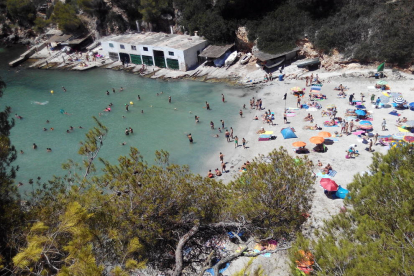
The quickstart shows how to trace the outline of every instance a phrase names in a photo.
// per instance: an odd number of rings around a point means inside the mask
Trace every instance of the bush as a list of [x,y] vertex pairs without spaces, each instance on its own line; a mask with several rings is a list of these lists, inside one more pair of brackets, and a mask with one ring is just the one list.
[[58,24],[60,29],[67,33],[79,33],[84,32],[85,28],[82,22],[78,17],[76,13],[76,10],[74,6],[69,4],[64,4],[60,2],[57,2],[54,8],[54,12],[51,18],[53,22],[57,23]]
[[8,13],[13,20],[17,21],[20,25],[25,26],[30,26],[33,22],[35,19],[36,13],[36,9],[33,3],[29,0],[7,0],[7,9]]

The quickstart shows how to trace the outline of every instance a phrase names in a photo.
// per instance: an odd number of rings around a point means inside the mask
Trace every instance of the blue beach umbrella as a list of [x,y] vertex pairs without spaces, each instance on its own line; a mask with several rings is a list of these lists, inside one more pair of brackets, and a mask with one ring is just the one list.
[[414,102],[412,102],[410,103],[409,104],[410,107],[414,107]]
[[366,112],[363,110],[356,110],[355,113],[360,116],[366,115]]
[[363,105],[356,105],[355,107],[359,109],[365,109],[367,108]]

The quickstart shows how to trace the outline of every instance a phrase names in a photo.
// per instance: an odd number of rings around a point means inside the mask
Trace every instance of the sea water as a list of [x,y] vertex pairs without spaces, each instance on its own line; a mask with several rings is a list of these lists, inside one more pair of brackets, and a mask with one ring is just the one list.
[[[15,119],[16,124],[11,133],[11,140],[19,153],[15,165],[19,166],[16,182],[28,183],[29,179],[35,179],[40,176],[45,182],[55,175],[64,175],[60,165],[70,159],[79,162],[83,159],[78,154],[79,142],[85,140],[85,133],[96,124],[91,116],[96,116],[102,124],[108,128],[109,132],[99,156],[114,163],[119,156],[128,154],[130,147],[137,147],[148,163],[153,163],[155,151],[163,149],[169,152],[171,162],[183,165],[189,165],[191,171],[205,175],[208,169],[203,166],[203,162],[224,148],[233,146],[227,143],[223,133],[219,133],[217,128],[221,127],[220,120],[225,120],[225,128],[234,127],[240,122],[239,111],[244,104],[249,105],[249,98],[252,92],[223,85],[189,81],[167,81],[148,79],[130,73],[105,69],[94,69],[81,72],[57,70],[41,70],[24,67],[9,68],[8,63],[22,53],[24,49],[14,48],[12,49],[0,49],[0,75],[7,85],[2,98],[0,107],[11,106],[13,114],[21,115],[23,120]],[[125,129],[130,127],[135,131],[132,135],[125,136]],[[194,143],[190,144],[186,135],[192,133]],[[110,103],[114,104],[110,112],[103,112]],[[210,130],[210,120],[215,123],[216,129]],[[205,108],[205,101],[210,103],[211,111]],[[195,115],[200,116],[200,123],[195,123]],[[226,103],[222,103],[221,93],[225,95]],[[33,142],[37,144],[37,151],[32,148]],[[67,134],[69,127],[73,126],[74,130]],[[27,189],[29,185],[22,185],[21,190]],[[220,138],[213,138],[214,134],[219,134]],[[51,148],[53,152],[47,152],[45,148]],[[129,111],[126,111],[126,104],[129,104]],[[173,102],[167,101],[170,95]],[[114,87],[117,93],[111,92]],[[118,92],[122,86],[124,91]],[[62,85],[66,88],[67,92],[63,90]],[[140,94],[141,100],[137,99]]]

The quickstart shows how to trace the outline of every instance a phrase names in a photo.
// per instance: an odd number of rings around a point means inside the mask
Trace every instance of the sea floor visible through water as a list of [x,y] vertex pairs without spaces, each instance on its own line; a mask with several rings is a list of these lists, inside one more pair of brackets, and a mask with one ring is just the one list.
[[[24,119],[15,119],[15,126],[11,132],[11,140],[18,152],[18,157],[14,164],[19,166],[16,181],[25,184],[20,188],[22,192],[29,188],[28,179],[35,179],[40,176],[43,181],[51,179],[53,175],[61,175],[65,174],[60,165],[70,159],[80,163],[82,157],[78,155],[79,143],[85,139],[85,133],[96,124],[91,116],[96,116],[110,131],[99,156],[115,164],[118,157],[129,153],[130,147],[137,147],[149,165],[153,163],[155,151],[163,149],[170,153],[170,162],[189,166],[191,171],[205,175],[208,169],[203,166],[204,161],[219,153],[220,149],[231,146],[227,144],[223,133],[219,133],[218,129],[221,125],[220,120],[224,120],[226,129],[232,126],[236,129],[240,125],[239,112],[243,105],[248,104],[255,91],[245,90],[224,85],[189,81],[166,81],[147,79],[133,74],[103,69],[96,69],[83,72],[29,69],[25,67],[9,68],[8,63],[25,49],[0,49],[0,77],[5,81],[7,86],[1,99],[1,108],[11,105],[13,117],[16,113]],[[125,129],[130,127],[134,129],[134,134],[126,136]],[[195,142],[191,145],[186,136],[190,132]],[[102,111],[111,103],[113,104],[111,112]],[[205,108],[206,100],[211,105],[211,111]],[[200,116],[200,123],[195,123],[195,115]],[[210,121],[214,122],[215,130],[210,129]],[[226,102],[223,104],[221,93],[225,95]],[[73,126],[74,130],[67,134],[69,127]],[[39,147],[35,150],[32,148],[33,142]],[[45,148],[51,148],[52,152],[47,152]],[[129,111],[126,111],[126,104],[129,104]],[[62,86],[66,87],[67,93],[63,91]],[[112,88],[116,88],[116,93],[112,93]],[[173,102],[167,101],[170,95]],[[221,137],[215,138],[216,133]],[[137,99],[140,94],[141,101]],[[122,86],[124,91],[119,91]]]

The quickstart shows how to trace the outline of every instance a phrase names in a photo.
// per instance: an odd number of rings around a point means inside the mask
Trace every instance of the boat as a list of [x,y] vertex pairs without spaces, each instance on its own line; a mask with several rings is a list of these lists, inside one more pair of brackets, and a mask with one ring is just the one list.
[[237,51],[235,51],[231,53],[225,61],[225,66],[231,66],[235,61],[237,57]]
[[250,59],[252,55],[251,53],[248,53],[244,55],[240,60],[240,64],[245,65],[243,64],[247,64]]
[[226,53],[221,57],[214,60],[214,65],[217,67],[222,67],[224,64],[227,58],[229,57],[230,53],[231,52],[228,52]]

